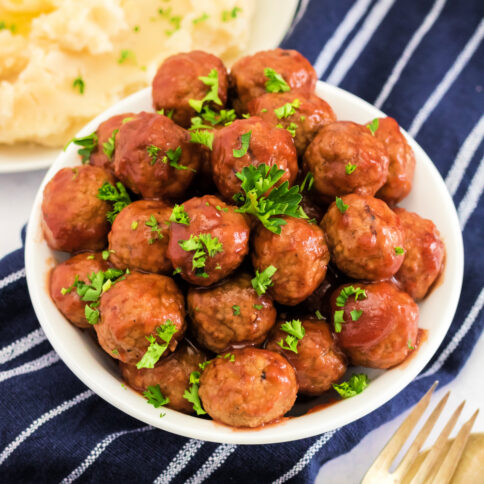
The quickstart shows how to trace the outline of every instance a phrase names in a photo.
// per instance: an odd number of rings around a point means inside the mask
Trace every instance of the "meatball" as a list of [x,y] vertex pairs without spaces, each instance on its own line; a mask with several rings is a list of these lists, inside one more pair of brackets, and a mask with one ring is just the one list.
[[187,281],[200,286],[208,286],[224,278],[238,267],[248,252],[249,226],[244,215],[235,212],[235,207],[227,205],[214,195],[206,195],[202,197],[195,197],[182,204],[189,220],[187,224],[179,223],[171,223],[167,254],[177,272]]
[[295,373],[292,367],[285,358],[277,353],[261,349],[247,348],[233,351],[234,358],[216,358],[206,368],[201,375],[199,393],[204,408],[213,419],[230,426],[239,427],[257,427],[280,418],[291,409],[295,401],[298,389]]
[[239,114],[246,112],[249,101],[260,96],[266,92],[266,83],[269,79],[265,74],[265,69],[270,68],[282,77],[290,90],[298,90],[302,96],[308,96],[314,91],[317,79],[316,72],[308,60],[298,52],[294,50],[286,50],[278,48],[273,50],[261,51],[255,54],[241,58],[232,66],[230,76],[230,85],[236,97],[232,103]]
[[318,225],[310,223],[306,220],[290,217],[283,217],[286,222],[283,226],[280,234],[273,233],[261,225],[257,228],[253,241],[252,261],[254,268],[261,272],[271,265],[277,269],[272,278],[272,285],[269,290],[273,298],[279,303],[292,306],[297,304],[305,299],[314,292],[324,279],[329,259],[329,252],[325,241],[324,234]]
[[[407,293],[400,290],[390,282],[380,282],[369,284],[355,284],[342,286],[335,291],[331,298],[331,306],[334,320],[344,320],[340,323],[341,329],[337,338],[341,348],[349,357],[352,364],[384,369],[392,367],[402,362],[414,348],[417,342],[419,310],[417,305]],[[338,297],[344,294],[344,289],[349,287],[355,290],[346,291],[349,295],[341,301]],[[356,295],[357,289],[364,290],[363,294]]]
[[150,344],[146,337],[154,336],[160,345],[164,343],[157,336],[156,329],[170,321],[177,329],[168,346],[168,351],[172,351],[176,348],[178,340],[182,339],[185,329],[184,297],[172,279],[162,275],[133,272],[115,284],[101,296],[100,311],[100,322],[94,326],[101,346],[108,354],[126,363],[135,364],[140,361]]
[[125,114],[116,115],[101,123],[96,130],[96,134],[98,139],[96,148],[92,152],[89,159],[89,163],[94,166],[98,166],[107,170],[112,171],[113,169],[113,158],[115,147],[115,138],[118,131],[122,124],[131,120],[137,115],[133,113],[123,113]]
[[141,112],[137,117],[121,126],[116,136],[116,148],[114,156],[114,168],[116,176],[135,193],[141,194],[143,198],[177,198],[183,195],[190,184],[199,165],[201,156],[199,146],[190,142],[190,134],[167,117],[154,113]]
[[405,251],[405,255],[403,263],[395,276],[402,289],[408,293],[416,300],[423,299],[432,285],[437,279],[443,268],[445,253],[445,246],[438,230],[432,221],[422,218],[418,215],[401,208],[396,208],[395,212],[399,217],[404,236],[403,247]]
[[392,117],[388,117],[379,119],[379,126],[375,133],[375,137],[383,142],[386,148],[389,158],[389,164],[388,177],[385,183],[378,191],[376,196],[391,205],[396,204],[408,195],[411,189],[415,166],[415,156],[412,149],[401,132],[398,124]]
[[251,277],[247,274],[241,274],[233,278],[229,279],[217,286],[208,289],[190,288],[187,298],[187,302],[191,319],[193,323],[192,328],[200,344],[212,351],[218,353],[228,350],[231,346],[238,347],[261,344],[276,321],[276,311],[270,297],[266,295],[258,296],[251,284]]
[[[218,110],[226,105],[227,100],[228,80],[227,72],[222,60],[211,54],[197,50],[186,53],[181,53],[168,57],[160,66],[153,80],[152,87],[153,104],[156,110],[164,109],[165,113],[173,110],[172,119],[178,124],[186,128],[191,125],[190,119],[198,113],[189,104],[189,100],[201,100],[211,91],[211,83],[201,81],[201,76],[208,82],[210,77],[218,80],[218,92],[218,101],[211,100],[208,107]],[[215,70],[217,77],[212,75]]]
[[129,386],[136,390],[141,392],[147,390],[148,386],[154,386],[159,385],[162,395],[170,400],[166,407],[186,413],[193,413],[193,405],[182,396],[190,385],[189,380],[190,374],[195,371],[200,371],[199,364],[203,363],[206,359],[205,355],[188,342],[185,339],[172,354],[160,360],[158,364],[152,369],[146,368],[137,369],[135,365],[127,364],[120,361],[120,367],[123,378]]
[[340,196],[351,193],[373,196],[383,185],[387,179],[388,173],[389,159],[384,144],[370,131],[368,127],[347,121],[340,121],[328,125],[322,128],[309,145],[304,155],[303,167],[306,172],[311,172],[314,178],[313,194],[319,195],[320,201],[328,203],[334,200],[335,196]]
[[169,219],[173,208],[160,201],[139,200],[132,203],[124,208],[117,216],[113,223],[111,231],[108,236],[110,253],[109,259],[114,266],[121,269],[134,269],[157,273],[168,273],[172,271],[172,265],[167,256],[169,223]]
[[111,210],[111,204],[98,198],[98,189],[106,182],[113,183],[114,179],[110,173],[99,167],[86,165],[60,169],[44,188],[42,206],[42,226],[45,239],[51,249],[69,252],[84,250],[98,250],[104,248],[106,244],[109,227],[106,216],[108,211]]
[[64,262],[57,265],[52,271],[50,278],[50,295],[57,307],[68,320],[76,326],[82,328],[88,328],[91,326],[88,322],[85,316],[85,307],[86,303],[81,300],[76,290],[73,286],[76,280],[89,283],[88,277],[93,273],[107,270],[109,266],[107,262],[103,260],[101,253],[87,252],[83,252],[72,257]]
[[383,201],[369,196],[361,196],[354,193],[343,197],[332,204],[323,218],[321,225],[325,233],[332,260],[340,270],[355,279],[378,280],[389,278],[395,274],[403,263],[404,256],[399,249],[403,247],[404,240],[398,217]]
[[267,93],[250,101],[248,105],[249,113],[254,116],[258,116],[275,126],[280,125],[284,128],[295,127],[295,135],[294,140],[298,155],[302,156],[307,147],[316,135],[320,128],[337,120],[331,106],[314,93],[306,97],[302,96],[297,92],[287,92],[285,93]]
[[332,384],[342,378],[347,369],[346,358],[337,345],[329,328],[328,322],[303,319],[302,324],[305,331],[304,337],[297,343],[297,353],[282,348],[278,343],[289,335],[280,329],[282,321],[277,324],[275,330],[271,332],[266,349],[281,353],[295,369],[300,393],[313,396],[319,395],[331,388]]
[[[214,181],[220,193],[227,200],[232,202],[233,195],[241,191],[241,180],[236,176],[236,172],[241,172],[243,168],[252,165],[257,166],[263,164],[270,166],[276,165],[280,169],[286,171],[278,183],[286,181],[291,185],[296,179],[298,168],[296,150],[291,136],[287,130],[275,127],[257,117],[247,119],[237,120],[217,132],[214,139],[211,160]],[[244,153],[237,153],[238,149],[244,152],[243,137],[249,133],[250,138]]]

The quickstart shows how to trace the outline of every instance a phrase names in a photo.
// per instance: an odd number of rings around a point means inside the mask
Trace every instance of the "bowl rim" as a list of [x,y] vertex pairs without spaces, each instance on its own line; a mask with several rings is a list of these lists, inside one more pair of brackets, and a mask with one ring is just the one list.
[[[45,280],[45,274],[40,275],[35,272],[36,251],[40,222],[40,210],[44,186],[60,168],[71,165],[68,161],[77,150],[72,144],[65,152],[61,152],[46,174],[38,190],[28,222],[25,249],[25,263],[27,284],[34,309],[42,328],[52,346],[69,369],[88,387],[103,399],[128,415],[153,426],[182,436],[219,443],[246,444],[258,444],[277,443],[296,440],[321,434],[351,423],[379,408],[396,395],[412,381],[431,359],[442,342],[453,319],[460,296],[463,277],[464,261],[462,236],[455,207],[443,180],[434,164],[419,145],[402,129],[404,134],[415,153],[418,163],[423,163],[437,185],[442,198],[442,210],[446,211],[453,239],[454,252],[451,259],[447,258],[446,273],[452,265],[451,298],[446,303],[445,311],[438,326],[432,329],[432,339],[420,348],[414,358],[403,368],[397,367],[389,371],[404,370],[399,378],[390,379],[383,385],[377,379],[371,382],[380,392],[376,404],[373,398],[364,398],[365,392],[350,399],[338,402],[336,413],[331,407],[298,417],[283,420],[255,431],[250,429],[235,429],[213,421],[186,415],[171,409],[163,409],[166,414],[164,418],[159,418],[159,409],[141,407],[133,397],[142,402],[140,395],[133,392],[125,392],[122,399],[111,383],[107,388],[89,371],[69,353],[69,347],[55,331],[49,320],[46,300],[53,304],[44,284],[40,284],[39,280]],[[152,94],[149,87],[137,92],[120,101],[89,122],[76,136],[84,136],[94,131],[101,122],[115,114],[132,110],[132,103],[140,103]],[[340,88],[318,80],[315,93],[320,96],[323,91],[372,112],[375,118],[386,115],[362,99]],[[333,418],[329,420],[317,418],[324,411]]]

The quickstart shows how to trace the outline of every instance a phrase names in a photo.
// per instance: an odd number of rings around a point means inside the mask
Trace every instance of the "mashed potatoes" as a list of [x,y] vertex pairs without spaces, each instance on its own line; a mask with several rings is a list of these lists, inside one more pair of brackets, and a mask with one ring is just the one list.
[[0,0],[0,143],[7,144],[32,142],[48,146],[61,146],[87,121],[123,97],[149,84],[162,60],[173,53],[197,49],[206,50],[219,56],[229,64],[239,56],[247,46],[255,0],[19,0]]

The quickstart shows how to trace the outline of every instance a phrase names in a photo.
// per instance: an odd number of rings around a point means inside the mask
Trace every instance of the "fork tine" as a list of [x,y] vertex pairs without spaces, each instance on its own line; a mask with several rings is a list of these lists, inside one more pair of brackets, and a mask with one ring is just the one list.
[[393,461],[427,407],[429,403],[433,392],[439,381],[435,381],[431,387],[416,405],[409,415],[402,423],[393,436],[388,442],[373,464],[370,469],[376,468],[383,469],[381,468],[389,469]]
[[463,401],[455,411],[448,421],[446,425],[442,431],[421,465],[416,474],[410,482],[410,484],[422,484],[427,481],[428,476],[433,469],[437,461],[442,455],[445,449],[445,445],[452,430],[456,423],[466,401]]
[[451,446],[442,464],[438,467],[438,471],[431,482],[433,484],[447,484],[451,479],[461,459],[463,453],[466,446],[474,423],[478,415],[479,411],[478,409],[473,415],[462,427]]
[[397,481],[405,476],[416,458],[422,446],[433,428],[445,405],[450,395],[450,390],[438,403],[421,429],[402,460],[393,474]]

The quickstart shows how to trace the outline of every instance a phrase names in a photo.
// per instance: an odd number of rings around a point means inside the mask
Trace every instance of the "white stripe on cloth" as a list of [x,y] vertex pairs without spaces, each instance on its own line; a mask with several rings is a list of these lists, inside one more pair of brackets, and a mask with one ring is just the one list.
[[11,443],[6,446],[0,454],[0,465],[2,465],[9,456],[39,428],[50,420],[58,416],[65,411],[75,406],[95,394],[90,390],[86,390],[75,397],[62,403],[58,406],[45,413],[40,417],[31,423],[29,427],[20,433]]
[[303,17],[311,0],[301,0],[299,8],[290,28],[287,33],[286,33],[284,38],[286,38],[290,36],[295,28],[299,22]]
[[461,182],[466,170],[479,146],[484,136],[484,116],[482,116],[465,140],[460,149],[453,164],[446,177],[445,181],[448,189],[451,195],[454,195],[458,188]]
[[390,75],[382,89],[374,104],[378,109],[382,106],[400,77],[403,70],[412,56],[414,52],[424,37],[433,25],[439,16],[447,0],[436,0],[431,9],[420,26],[415,32],[394,67]]
[[0,372],[0,382],[2,382],[13,377],[19,376],[25,374],[35,372],[47,367],[59,361],[60,358],[54,350],[53,350],[48,353],[36,359],[19,366],[12,369]]
[[25,268],[23,268],[11,274],[0,280],[0,290],[7,286],[8,285],[26,276]]
[[473,177],[466,193],[461,201],[457,210],[460,224],[462,231],[464,229],[468,220],[476,208],[484,188],[484,156],[480,162],[479,166]]
[[381,23],[388,12],[395,2],[395,0],[379,0],[368,15],[359,31],[348,45],[331,72],[327,79],[327,82],[334,85],[339,85],[355,62]]
[[339,429],[336,429],[331,431],[326,432],[315,442],[311,445],[301,459],[287,472],[274,481],[273,480],[273,484],[281,484],[296,476],[298,474],[308,465],[312,458],[333,436]]
[[205,442],[191,438],[180,450],[161,474],[154,480],[153,484],[168,484],[178,475],[180,471],[184,469],[188,463],[198,451]]
[[420,375],[419,374],[418,380],[434,374],[440,370],[447,360],[456,349],[462,340],[471,328],[478,316],[484,305],[484,288],[482,288],[480,293],[464,321],[447,346],[440,354],[438,358],[428,370]]
[[186,484],[200,484],[216,471],[235,450],[238,446],[231,444],[223,444],[218,446],[211,456],[207,460],[194,475],[184,482]]
[[419,111],[410,126],[408,131],[411,136],[415,137],[427,119],[437,106],[450,87],[458,77],[473,55],[479,46],[484,34],[484,18],[479,24],[477,28],[451,67],[446,73],[444,77]]
[[25,336],[13,342],[0,350],[0,364],[3,364],[15,358],[34,347],[46,340],[46,336],[41,328],[39,328]]
[[348,11],[346,15],[333,34],[329,39],[315,61],[314,66],[318,78],[321,78],[336,54],[348,36],[353,30],[358,22],[366,12],[372,0],[357,0],[354,4]]
[[109,435],[97,444],[83,462],[66,477],[61,482],[61,484],[70,484],[79,478],[97,459],[106,449],[112,442],[123,435],[147,431],[150,430],[155,430],[152,426],[147,426],[135,429],[116,432]]

